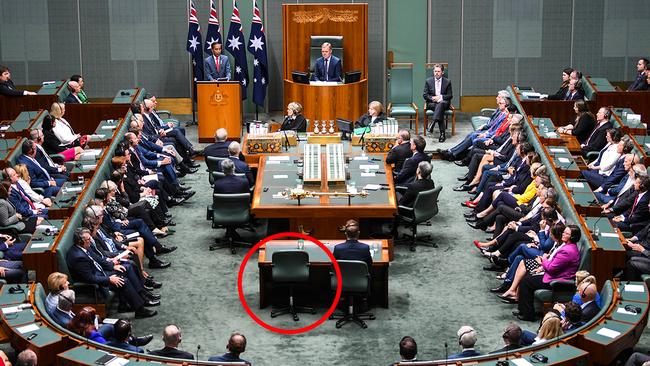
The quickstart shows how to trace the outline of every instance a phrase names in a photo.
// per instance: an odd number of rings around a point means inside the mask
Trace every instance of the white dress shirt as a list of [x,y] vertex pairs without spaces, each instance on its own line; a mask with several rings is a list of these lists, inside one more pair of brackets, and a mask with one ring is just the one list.
[[613,171],[620,156],[617,150],[617,144],[611,144],[603,154],[600,162],[599,175],[609,176]]
[[65,146],[71,144],[76,140],[77,140],[77,136],[68,122],[63,118],[59,118],[61,119],[56,119],[56,123],[53,129],[55,135],[61,142],[61,146]]

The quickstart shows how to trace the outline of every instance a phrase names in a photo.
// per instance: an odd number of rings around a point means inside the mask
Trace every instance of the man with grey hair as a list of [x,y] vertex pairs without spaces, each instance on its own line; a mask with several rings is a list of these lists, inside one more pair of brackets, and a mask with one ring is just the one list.
[[78,82],[74,81],[69,81],[67,84],[67,89],[69,90],[70,94],[66,97],[65,102],[67,104],[78,104],[82,103],[82,102],[78,95],[81,90],[81,86]]
[[423,161],[418,164],[416,172],[416,178],[412,183],[407,184],[407,188],[403,195],[400,197],[399,192],[397,199],[400,206],[412,207],[419,193],[425,191],[435,188],[435,185],[431,178],[432,166],[428,161]]
[[228,159],[223,161],[221,164],[221,169],[225,176],[219,179],[216,179],[214,185],[214,193],[223,194],[248,193],[250,188],[248,181],[246,178],[240,175],[234,175],[235,167],[232,160]]
[[178,348],[181,342],[182,338],[181,330],[176,325],[170,324],[164,328],[163,334],[162,338],[165,345],[163,349],[151,351],[150,354],[158,356],[168,357],[192,360],[195,358],[191,353],[180,350]]
[[63,327],[67,327],[69,322],[72,320],[75,314],[72,310],[74,304],[76,299],[74,291],[70,289],[66,289],[59,292],[58,299],[58,304],[55,310],[50,315],[56,323]]
[[241,146],[237,141],[232,141],[228,146],[229,159],[233,162],[235,169],[235,173],[245,174],[246,177],[250,186],[254,186],[254,180],[253,175],[247,163],[240,157],[241,153]]
[[399,171],[402,167],[405,160],[412,156],[412,152],[410,148],[410,131],[404,129],[399,131],[399,132],[394,145],[388,153],[386,157],[386,164],[394,164],[393,171]]
[[16,365],[17,366],[36,366],[37,364],[37,356],[35,352],[30,349],[26,349],[19,353],[19,354],[17,358]]
[[475,344],[477,340],[477,335],[475,330],[470,326],[463,326],[457,331],[458,340],[458,344],[462,347],[462,351],[459,353],[453,354],[448,357],[448,359],[454,359],[479,356],[482,354],[474,349]]
[[634,190],[633,187],[636,176],[647,176],[647,168],[642,164],[636,163],[638,164],[631,165],[631,169],[626,169],[627,175],[616,185],[609,188],[606,192],[594,192],[594,194],[600,203],[604,204],[600,207],[603,209],[603,213],[609,213],[612,206],[620,200],[625,198],[627,196],[632,195]]

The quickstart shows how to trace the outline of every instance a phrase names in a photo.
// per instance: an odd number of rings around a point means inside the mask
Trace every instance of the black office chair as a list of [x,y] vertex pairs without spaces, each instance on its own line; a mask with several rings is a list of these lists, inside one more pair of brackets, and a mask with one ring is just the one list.
[[309,280],[309,256],[307,252],[296,250],[289,251],[281,251],[273,253],[272,258],[272,278],[274,289],[277,285],[289,287],[289,302],[288,306],[272,309],[271,314],[271,318],[286,314],[291,314],[294,321],[299,321],[298,313],[308,313],[315,314],[316,310],[312,307],[294,306],[294,288],[298,285],[308,284]]
[[232,254],[236,254],[236,247],[252,247],[253,244],[241,241],[239,236],[236,231],[237,227],[250,231],[254,231],[250,224],[251,217],[250,212],[250,193],[242,193],[240,194],[213,194],[213,204],[207,207],[207,219],[212,221],[212,228],[226,228],[226,236],[222,239],[216,238],[214,243],[209,248],[211,251],[227,247],[229,248]]
[[[365,329],[367,325],[364,320],[375,320],[374,314],[368,312],[360,313],[355,311],[354,304],[354,297],[370,297],[370,276],[368,267],[366,263],[362,261],[348,260],[337,260],[340,268],[342,281],[342,296],[347,297],[347,311],[343,314],[332,314],[328,319],[338,319],[336,323],[336,328],[340,328],[345,324],[349,322],[353,322]],[[338,283],[336,275],[332,270],[331,275],[331,290],[336,291]]]
[[214,178],[212,174],[210,173],[215,172],[220,172],[221,170],[220,165],[223,160],[228,159],[226,158],[207,156],[205,159],[208,175],[210,185],[214,185]]
[[[415,200],[413,207],[398,206],[398,212],[396,215],[393,231],[396,237],[399,224],[402,221],[411,227],[412,236],[405,236],[406,239],[410,238],[409,242],[411,251],[415,251],[415,248],[418,243],[422,245],[429,246],[437,248],[437,244],[432,242],[430,235],[417,238],[417,226],[426,222],[438,214],[438,197],[443,187],[440,186],[430,190],[419,192]],[[396,239],[396,244],[400,243]]]

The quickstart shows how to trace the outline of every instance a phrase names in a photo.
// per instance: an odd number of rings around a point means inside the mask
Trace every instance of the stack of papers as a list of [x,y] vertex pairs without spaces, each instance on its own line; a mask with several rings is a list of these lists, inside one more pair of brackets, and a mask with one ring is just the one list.
[[375,184],[368,184],[363,187],[364,190],[370,190],[375,191],[381,189],[381,185]]

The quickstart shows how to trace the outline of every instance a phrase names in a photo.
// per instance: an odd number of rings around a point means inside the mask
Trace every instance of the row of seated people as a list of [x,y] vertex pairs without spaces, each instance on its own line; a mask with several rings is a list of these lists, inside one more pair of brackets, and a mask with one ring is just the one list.
[[[90,306],[83,307],[77,314],[73,310],[76,298],[74,290],[70,289],[67,276],[63,273],[55,272],[48,276],[48,294],[45,300],[45,305],[47,313],[58,325],[92,341],[133,352],[144,353],[143,347],[153,341],[153,335],[132,336],[132,323],[127,318],[101,320],[98,316],[95,309]],[[162,335],[164,348],[157,350],[149,351],[149,354],[159,356],[193,360],[195,356],[181,349],[182,334],[180,328],[173,324],[165,326]],[[236,332],[231,335],[226,347],[228,352],[222,355],[209,357],[209,361],[244,362],[250,363],[240,358],[240,354],[244,352],[246,347],[246,336]]]
[[[596,315],[600,306],[600,298],[596,288],[596,278],[585,271],[578,271],[575,278],[577,286],[577,291],[570,302],[562,303],[556,303],[541,319],[537,330],[522,329],[518,324],[511,322],[506,325],[502,335],[504,346],[488,353],[511,352],[523,347],[540,344],[561,336],[565,333],[580,327]],[[444,356],[448,359],[458,359],[484,355],[476,346],[478,339],[477,332],[472,326],[464,325],[457,332],[458,347],[461,351]],[[417,344],[412,336],[405,336],[400,341],[399,345],[401,362],[412,362],[417,360]]]

